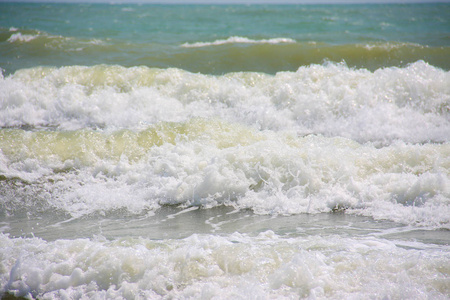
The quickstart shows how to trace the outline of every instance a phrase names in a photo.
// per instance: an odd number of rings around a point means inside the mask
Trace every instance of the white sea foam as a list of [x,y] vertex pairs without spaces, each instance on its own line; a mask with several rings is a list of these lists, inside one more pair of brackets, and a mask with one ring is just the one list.
[[[32,299],[402,299],[448,299],[450,294],[450,73],[421,61],[402,66],[418,56],[445,67],[446,48],[389,42],[356,45],[350,44],[367,32],[346,31],[343,36],[328,34],[315,38],[304,32],[302,40],[309,38],[325,42],[314,47],[288,39],[264,39],[227,36],[181,41],[173,33],[192,29],[194,22],[205,37],[214,30],[198,23],[214,19],[218,11],[207,7],[183,13],[186,18],[170,23],[171,16],[181,16],[165,6],[161,13],[135,6],[135,19],[125,6],[93,10],[119,22],[109,29],[107,19],[82,24],[57,7],[42,6],[44,18],[35,19],[40,25],[27,24],[27,28],[53,27],[49,24],[65,24],[66,29],[96,38],[68,37],[60,27],[60,36],[32,29],[4,29],[4,47],[14,49],[3,74],[24,66],[33,66],[7,76],[0,75],[0,298],[9,298],[5,293]],[[34,66],[88,64],[104,61],[126,65],[177,65],[187,69],[220,74],[224,70],[292,70],[293,66],[308,64],[322,57],[344,57],[349,64],[366,66],[373,71],[332,63],[304,66],[295,71],[274,74],[243,72],[215,76],[190,73],[179,69],[157,69],[104,65],[51,68]],[[251,6],[249,10],[241,11],[228,7],[238,19],[242,15],[257,17],[287,14]],[[140,30],[152,32],[128,43]],[[349,45],[328,45],[329,40],[348,41]],[[283,19],[284,25],[307,21]],[[363,23],[360,14],[348,24]],[[382,20],[401,27],[401,20]],[[399,40],[398,30],[388,40]],[[100,36],[114,30],[111,39]],[[324,11],[331,21],[337,21],[328,11]],[[243,29],[255,32],[263,27],[255,27]],[[88,7],[83,6],[85,17],[89,19]],[[77,31],[79,25],[92,32]],[[136,24],[126,21],[141,18]]]
[[[43,132],[32,133],[21,130],[3,130],[1,134],[0,171],[7,178],[18,178],[28,183],[21,185],[10,184],[10,194],[6,194],[4,208],[12,211],[39,206],[54,208],[76,217],[122,209],[134,214],[156,209],[163,205],[202,206],[229,205],[241,209],[248,208],[259,214],[289,214],[329,212],[336,209],[417,226],[437,228],[450,228],[450,181],[449,177],[450,147],[449,143],[439,144],[411,145],[398,143],[379,149],[371,145],[362,145],[345,138],[330,138],[312,135],[306,137],[270,131],[259,132],[250,128],[208,119],[193,119],[188,122],[160,124],[141,131],[121,131],[110,133],[83,130],[69,133]],[[34,197],[32,201],[26,196],[32,189]]]
[[18,71],[12,76],[0,80],[0,126],[4,127],[30,125],[35,126],[55,126],[61,129],[76,129],[88,127],[115,128],[140,128],[140,124],[150,124],[160,121],[186,121],[193,117],[218,117],[227,121],[243,123],[260,129],[296,131],[300,135],[314,133],[329,136],[344,136],[360,142],[371,142],[382,145],[398,140],[414,143],[447,141],[450,130],[449,110],[450,96],[450,73],[421,62],[417,62],[405,68],[385,68],[374,72],[350,69],[343,65],[330,64],[302,67],[296,72],[282,72],[273,76],[256,73],[238,73],[221,76],[211,76],[191,73],[176,69],[159,70],[142,67],[126,68],[114,66],[66,67],[57,69],[39,68]]
[[[7,41],[11,43],[18,42],[29,42],[35,39],[40,35],[38,34],[23,34],[19,32],[11,35],[9,39]],[[9,31],[13,31],[15,30],[11,30]]]
[[[33,41],[38,41],[40,42],[35,51],[39,51],[38,48],[43,47],[46,49],[63,49],[69,52],[73,51],[77,52],[85,50],[88,47],[106,45],[106,42],[100,39],[92,38],[94,39],[82,39],[70,37],[61,36],[57,35],[51,35],[45,32],[33,31],[32,33],[28,33],[18,32],[11,35],[7,41],[10,43],[14,43],[18,42],[23,43],[27,43]],[[18,29],[11,28],[10,31],[17,31]]]
[[393,299],[411,298],[418,299],[446,299],[450,292],[449,287],[448,269],[450,258],[441,253],[442,249],[425,251],[401,248],[389,241],[373,238],[348,238],[340,236],[309,236],[301,238],[285,238],[267,231],[253,237],[237,233],[226,236],[194,235],[184,239],[155,241],[141,238],[125,238],[108,241],[100,237],[93,240],[85,239],[46,241],[36,238],[25,239],[8,237],[0,233],[1,269],[10,271],[0,273],[0,293],[6,291],[17,296],[33,296],[40,299],[73,298],[81,297],[119,299],[152,298],[194,298],[198,299],[262,298],[275,298],[354,299],[385,297]]
[[388,42],[386,43],[374,43],[362,45],[360,45],[369,50],[392,50],[401,48],[405,47],[416,48],[421,48],[419,49],[427,48],[427,46],[422,45],[415,43],[408,43],[402,42],[404,43],[396,42]]
[[[450,226],[449,131],[450,73],[433,67],[423,62],[418,62],[405,68],[386,68],[373,72],[349,69],[344,65],[331,64],[302,67],[296,72],[283,72],[273,76],[257,73],[238,73],[216,76],[194,74],[177,69],[160,70],[143,67],[127,68],[112,66],[41,68],[22,70],[0,81],[0,123],[1,127],[48,126],[69,132],[28,132],[21,130],[2,130],[0,165],[2,176],[27,182],[24,188],[12,183],[5,207],[10,210],[23,209],[34,204],[56,208],[76,217],[123,208],[132,213],[155,209],[162,205],[227,205],[251,209],[258,214],[290,214],[327,212],[337,209],[412,225],[446,228]],[[30,202],[28,185],[36,197]]]
[[288,38],[280,38],[262,39],[258,40],[250,39],[246,37],[232,36],[227,39],[223,39],[210,42],[206,42],[186,43],[182,44],[181,47],[192,48],[202,47],[215,46],[227,44],[238,44],[236,43],[245,44],[270,44],[291,43],[295,43],[295,40]]

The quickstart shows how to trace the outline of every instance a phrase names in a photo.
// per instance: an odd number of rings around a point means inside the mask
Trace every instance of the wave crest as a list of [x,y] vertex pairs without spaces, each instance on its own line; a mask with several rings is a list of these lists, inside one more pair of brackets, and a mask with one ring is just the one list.
[[256,40],[245,37],[233,36],[226,39],[217,40],[212,42],[206,42],[186,43],[182,44],[181,47],[190,48],[207,47],[211,46],[215,46],[227,44],[270,44],[291,43],[295,43],[296,41],[292,39],[288,38],[276,38]]
[[388,219],[402,223],[436,227],[449,228],[450,220],[448,164],[449,144],[408,145],[399,143],[380,149],[343,138],[329,138],[318,135],[299,137],[295,134],[256,130],[242,125],[210,119],[193,119],[180,123],[159,123],[140,131],[120,130],[109,133],[91,130],[64,132],[14,130],[6,129],[0,130],[0,183],[7,188],[0,191],[4,209],[8,211],[26,210],[31,206],[62,211],[76,217],[121,209],[137,214],[166,205],[179,205],[183,207],[228,205],[241,209],[250,209],[259,214],[288,214],[317,213],[344,210],[381,219]]
[[429,65],[423,61],[412,64],[405,68],[385,68],[373,72],[363,69],[352,69],[343,64],[330,63],[299,68],[296,72],[280,72],[274,76],[261,73],[246,72],[232,73],[221,76],[196,74],[178,69],[155,69],[144,67],[129,68],[103,65],[90,67],[36,68],[20,70],[13,75],[0,80],[0,127],[49,126],[67,130],[83,128],[141,128],[141,124],[150,124],[161,121],[176,122],[185,121],[193,117],[218,117],[231,122],[241,122],[261,129],[276,130],[293,130],[302,135],[313,133],[329,136],[343,136],[361,142],[372,142],[383,146],[398,140],[414,143],[447,141],[450,124],[448,119],[450,95],[450,73]]

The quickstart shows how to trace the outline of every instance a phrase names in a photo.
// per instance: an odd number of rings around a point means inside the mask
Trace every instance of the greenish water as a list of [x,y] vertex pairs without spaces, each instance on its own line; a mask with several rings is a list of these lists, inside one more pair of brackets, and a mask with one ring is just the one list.
[[[142,65],[161,68],[174,67],[194,72],[217,74],[239,71],[258,71],[272,73],[279,71],[295,71],[299,67],[327,60],[337,62],[345,61],[349,66],[373,70],[389,66],[402,66],[419,60],[423,60],[437,67],[449,69],[449,28],[450,4],[382,5],[283,5],[275,6],[253,5],[218,6],[202,5],[134,5],[83,4],[17,4],[0,3],[0,65],[7,75],[21,68],[39,65],[54,66],[79,65],[116,64],[124,66]],[[240,42],[232,37],[246,38],[251,42]],[[198,47],[182,47],[188,45],[194,46],[204,44]],[[280,42],[281,37],[288,42]]]

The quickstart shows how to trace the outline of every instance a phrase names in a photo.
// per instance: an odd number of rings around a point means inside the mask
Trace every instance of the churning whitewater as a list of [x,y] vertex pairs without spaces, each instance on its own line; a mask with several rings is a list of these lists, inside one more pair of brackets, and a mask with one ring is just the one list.
[[296,72],[280,72],[275,75],[249,72],[230,73],[222,76],[195,74],[177,69],[154,69],[146,67],[136,67],[128,68],[102,65],[90,67],[75,66],[58,68],[39,67],[21,70],[1,80],[0,126],[5,127],[52,127],[62,130],[76,130],[84,128],[120,129],[124,128],[139,129],[157,122],[184,122],[194,117],[209,118],[219,118],[227,122],[238,123],[258,130],[291,131],[301,136],[309,134],[346,137],[361,143],[371,142],[378,145],[384,145],[399,140],[410,143],[441,143],[447,141],[450,128],[448,116],[450,96],[450,73],[420,61],[403,68],[386,68],[371,72],[364,69],[352,69],[342,64],[313,65],[299,68]]
[[[50,190],[51,197],[42,196],[24,205],[24,209],[45,197],[44,206],[59,209],[75,216],[106,210],[124,208],[136,212],[158,208],[162,205],[201,205],[222,204],[251,209],[259,213],[314,213],[342,209],[378,218],[384,218],[408,224],[421,224],[447,227],[450,218],[448,169],[450,149],[446,141],[450,126],[448,116],[450,74],[422,62],[406,67],[380,70],[374,73],[363,70],[352,70],[342,65],[311,66],[273,76],[256,73],[239,73],[216,76],[199,75],[175,69],[126,68],[110,66],[23,69],[2,80],[2,105],[1,158],[2,173],[10,187],[7,192],[18,201],[24,187],[15,188],[17,179],[32,185],[37,196]],[[122,200],[125,194],[131,194],[129,201]]]
[[444,299],[450,298],[450,86],[448,29],[450,24],[448,4],[362,5],[147,5],[0,3],[0,264],[0,298],[53,299]]

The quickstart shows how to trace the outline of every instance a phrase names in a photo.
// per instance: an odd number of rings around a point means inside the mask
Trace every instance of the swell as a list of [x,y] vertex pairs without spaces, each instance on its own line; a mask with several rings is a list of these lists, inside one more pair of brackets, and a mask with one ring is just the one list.
[[108,39],[84,39],[52,35],[39,31],[2,28],[0,32],[0,61],[6,75],[12,73],[18,69],[42,65],[59,67],[69,65],[119,64],[128,67],[142,65],[150,67],[165,68],[176,67],[192,72],[199,72],[205,74],[223,74],[231,72],[250,71],[274,74],[280,71],[295,71],[301,66],[324,63],[324,61],[345,62],[349,67],[364,68],[374,71],[384,67],[402,67],[419,60],[423,60],[430,64],[445,70],[450,70],[450,48],[446,46],[435,47],[409,43],[391,42],[379,42],[344,44],[330,44],[311,41],[305,42],[282,38],[276,38],[264,40],[255,40],[244,37],[231,37],[227,39],[208,42],[187,43],[178,45],[146,43],[140,41],[130,42]]
[[[419,60],[423,60],[435,66],[449,71],[450,65],[448,58],[450,51],[450,47],[430,47],[413,44],[402,43],[357,44],[335,45],[312,42],[298,43],[280,43],[276,44],[264,43],[246,43],[228,44],[206,47],[191,48],[187,51],[179,51],[173,54],[169,59],[173,59],[177,67],[195,72],[218,74],[223,73],[245,71],[252,71],[273,74],[279,71],[295,71],[301,66],[307,66],[313,64],[320,64],[325,61],[340,62],[344,61],[351,68],[364,68],[374,71],[380,68],[393,66],[402,67]],[[144,58],[138,62],[148,65]],[[185,62],[194,62],[192,65]]]

